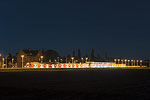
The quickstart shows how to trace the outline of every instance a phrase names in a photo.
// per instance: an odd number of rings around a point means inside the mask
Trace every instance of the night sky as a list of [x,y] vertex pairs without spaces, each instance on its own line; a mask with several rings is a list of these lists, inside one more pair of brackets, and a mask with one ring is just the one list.
[[17,52],[21,49],[30,48],[35,49],[39,49],[43,48],[48,49],[53,49],[59,51],[61,55],[64,55],[72,52],[72,50],[80,48],[84,55],[86,51],[90,53],[92,47],[95,49],[96,54],[100,54],[103,57],[106,51],[109,56],[115,57],[119,57],[140,58],[149,59],[150,53],[150,45],[149,47],[150,39],[150,4],[149,0],[0,0],[0,51],[5,54],[9,52],[13,53],[13,54]]

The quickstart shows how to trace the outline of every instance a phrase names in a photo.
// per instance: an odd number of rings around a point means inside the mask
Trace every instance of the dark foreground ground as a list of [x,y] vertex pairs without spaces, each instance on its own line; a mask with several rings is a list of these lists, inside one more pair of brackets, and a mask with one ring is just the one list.
[[134,100],[132,99],[139,100],[150,100],[150,70],[146,69],[134,69],[136,70],[130,69],[111,69],[109,70],[83,70],[61,71],[53,71],[45,72],[47,71],[41,72],[1,72],[0,75],[0,100],[54,100],[95,100],[93,99],[102,100]]

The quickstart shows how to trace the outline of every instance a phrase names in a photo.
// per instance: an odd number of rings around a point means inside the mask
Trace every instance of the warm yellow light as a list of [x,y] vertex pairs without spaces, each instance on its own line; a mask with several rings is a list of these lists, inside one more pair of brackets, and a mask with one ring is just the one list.
[[42,59],[45,57],[43,56],[39,57]]
[[22,59],[24,56],[25,55],[21,55]]
[[75,57],[70,58],[73,60],[74,58]]

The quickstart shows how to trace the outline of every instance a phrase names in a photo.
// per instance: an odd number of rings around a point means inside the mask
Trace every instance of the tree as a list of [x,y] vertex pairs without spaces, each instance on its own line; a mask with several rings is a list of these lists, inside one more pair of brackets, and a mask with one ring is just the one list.
[[79,48],[78,51],[78,59],[81,59],[81,53]]
[[50,59],[53,61],[58,58],[56,57],[59,57],[59,53],[57,51],[53,50],[48,50],[46,51],[45,51],[43,55],[44,55],[44,62],[49,62]]
[[75,51],[74,49],[72,56],[75,58]]
[[93,47],[92,49],[91,56],[91,60],[94,60],[95,56],[94,54],[95,54]]
[[7,61],[7,65],[10,66],[12,66],[8,63],[11,62],[12,62],[12,56],[10,52],[6,57]]
[[70,62],[71,58],[70,54],[68,54],[65,60],[67,61],[65,62]]
[[10,60],[8,63],[9,66],[13,66],[12,62]]

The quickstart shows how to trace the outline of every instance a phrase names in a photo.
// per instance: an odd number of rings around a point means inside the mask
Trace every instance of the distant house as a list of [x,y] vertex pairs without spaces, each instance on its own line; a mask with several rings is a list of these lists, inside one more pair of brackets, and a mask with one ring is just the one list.
[[[21,50],[17,55],[17,65],[18,67],[22,67],[22,64],[24,65],[23,66],[27,64],[25,63],[35,62],[39,62],[41,60],[42,52],[41,54],[40,50],[36,50],[26,49],[25,50]],[[23,63],[22,63],[22,62],[23,62]]]

